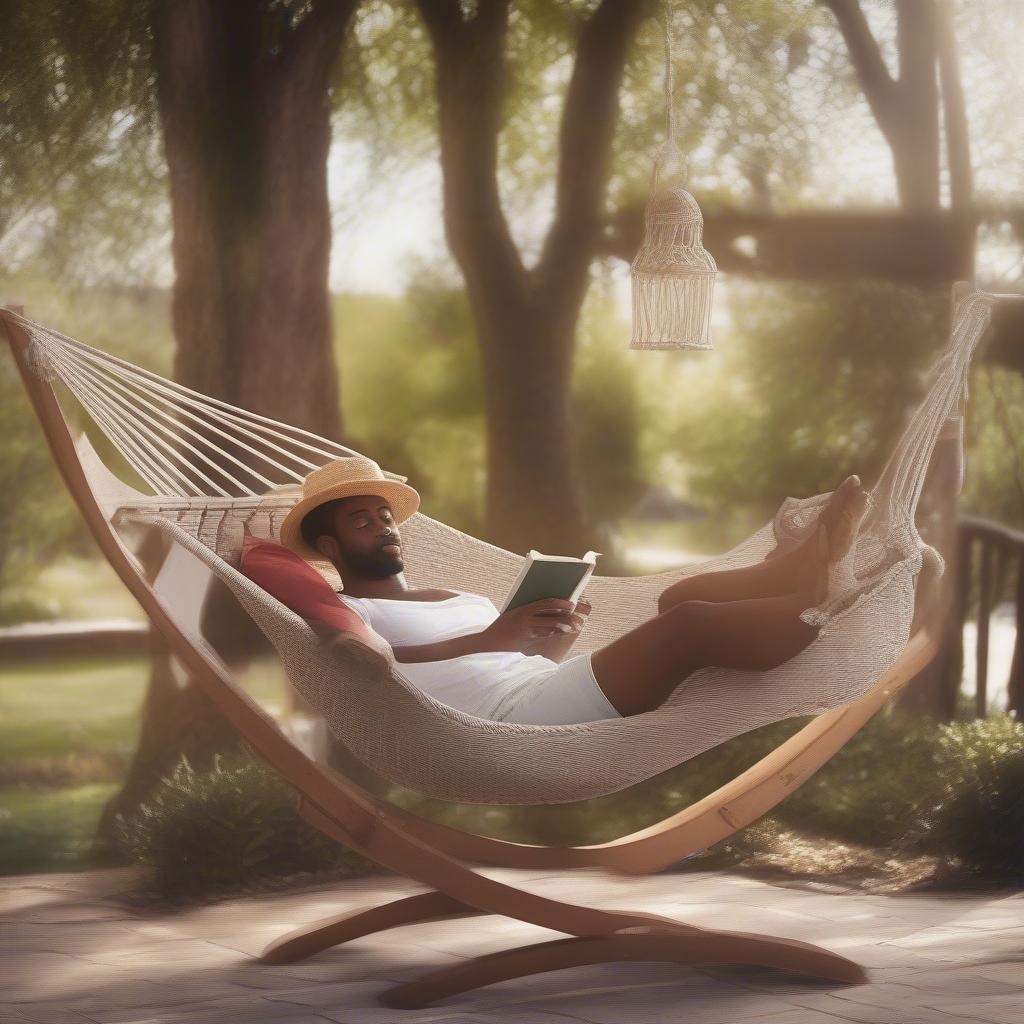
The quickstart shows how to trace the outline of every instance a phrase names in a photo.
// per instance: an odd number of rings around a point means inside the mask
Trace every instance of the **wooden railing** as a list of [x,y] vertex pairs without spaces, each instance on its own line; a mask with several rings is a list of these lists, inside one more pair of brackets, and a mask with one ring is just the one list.
[[988,707],[988,666],[990,643],[990,620],[993,609],[1007,595],[1013,596],[1015,606],[1016,637],[1010,673],[1007,709],[1024,721],[1024,533],[978,517],[961,516],[957,525],[957,561],[954,601],[947,640],[949,682],[958,690],[963,669],[963,628],[972,611],[976,612],[977,638],[975,657],[976,668],[975,717],[985,717]]
[[150,631],[148,623],[120,620],[39,622],[0,628],[0,663],[43,660],[65,657],[97,657],[147,656],[151,653]]

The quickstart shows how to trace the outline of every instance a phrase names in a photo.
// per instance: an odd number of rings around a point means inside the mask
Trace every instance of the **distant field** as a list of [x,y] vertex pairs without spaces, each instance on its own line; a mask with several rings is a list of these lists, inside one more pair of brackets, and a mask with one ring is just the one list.
[[21,759],[114,751],[131,752],[138,729],[138,714],[145,691],[148,667],[143,659],[125,659],[107,662],[94,659],[69,659],[7,667],[0,671],[0,763],[4,764]]
[[0,789],[0,875],[6,875],[53,871],[75,871],[97,866],[89,850],[102,807],[119,786],[118,782],[107,782],[49,791],[14,789]]
[[[102,807],[118,787],[137,740],[140,711],[148,682],[149,662],[138,658],[110,660],[81,658],[0,667],[0,874],[7,874],[84,869],[96,865],[88,851]],[[284,691],[276,666],[256,665],[243,680],[247,691],[271,713],[281,713]],[[48,784],[47,779],[62,779],[64,783]]]

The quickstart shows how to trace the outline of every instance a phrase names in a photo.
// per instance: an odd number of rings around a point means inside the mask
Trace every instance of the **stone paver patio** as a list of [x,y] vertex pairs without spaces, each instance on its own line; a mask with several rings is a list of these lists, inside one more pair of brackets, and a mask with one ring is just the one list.
[[486,868],[482,872],[539,893],[609,907],[660,913],[699,925],[769,933],[814,942],[853,958],[869,970],[870,984],[851,986],[760,968],[720,965],[687,966],[637,962],[587,966],[500,983],[413,1012],[384,1008],[375,997],[390,986],[463,958],[528,942],[560,938],[559,933],[491,916],[419,924],[369,936],[293,965],[263,966],[252,959],[270,940],[306,921],[422,891],[422,887],[393,875],[381,875],[283,894],[251,896],[173,913],[139,912],[117,898],[135,877],[130,869],[0,878],[0,1020],[5,1024],[165,1024],[182,1021],[192,1024],[378,1024],[396,1022],[590,1024],[739,1024],[756,1020],[774,1024],[953,1024],[964,1021],[1024,1024],[1024,891],[1002,891],[983,894],[875,895],[829,886],[767,882],[719,872],[666,873],[646,878],[621,878],[588,871],[563,874]]

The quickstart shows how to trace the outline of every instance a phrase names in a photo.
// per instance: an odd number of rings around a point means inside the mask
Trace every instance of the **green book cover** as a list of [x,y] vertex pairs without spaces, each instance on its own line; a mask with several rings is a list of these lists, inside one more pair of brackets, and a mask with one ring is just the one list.
[[541,599],[554,598],[577,601],[595,567],[596,558],[601,552],[589,551],[581,559],[565,556],[548,556],[531,549],[518,578],[511,588],[501,612]]

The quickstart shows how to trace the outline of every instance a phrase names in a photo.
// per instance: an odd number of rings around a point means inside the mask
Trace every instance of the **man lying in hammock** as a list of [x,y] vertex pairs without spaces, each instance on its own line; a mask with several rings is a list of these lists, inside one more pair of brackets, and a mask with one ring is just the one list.
[[386,479],[374,461],[356,456],[331,463],[306,477],[303,499],[291,510],[282,527],[281,542],[312,562],[326,558],[336,567],[344,585],[337,597],[391,645],[403,676],[437,700],[477,717],[531,724],[565,724],[634,715],[654,709],[690,674],[708,665],[758,671],[781,665],[809,645],[818,630],[800,619],[801,612],[820,603],[826,595],[829,566],[847,552],[869,501],[858,477],[850,476],[837,488],[819,517],[818,530],[794,549],[749,567],[694,575],[670,585],[658,598],[658,615],[595,652],[563,660],[582,629],[591,607],[587,601],[541,600],[500,613],[489,598],[467,591],[410,589],[405,582],[400,523],[416,512],[419,494],[405,483]]

